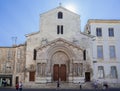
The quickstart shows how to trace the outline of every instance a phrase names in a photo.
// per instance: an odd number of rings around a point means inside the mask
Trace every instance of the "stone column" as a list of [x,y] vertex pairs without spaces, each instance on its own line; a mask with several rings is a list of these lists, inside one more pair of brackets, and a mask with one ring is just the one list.
[[48,75],[51,73],[51,61],[48,59],[44,59],[46,60],[45,65],[45,72],[46,70],[45,74]]
[[42,68],[43,70],[42,66],[42,62],[40,65],[40,76],[42,76]]
[[46,72],[45,67],[45,63],[42,63],[42,75],[44,78],[45,74],[45,70]]
[[70,68],[69,72],[69,75],[72,76],[73,74],[73,69],[72,71],[73,67],[73,60],[71,59],[69,60],[70,64],[69,66],[70,66],[69,70]]
[[38,63],[36,63],[36,76],[38,76]]

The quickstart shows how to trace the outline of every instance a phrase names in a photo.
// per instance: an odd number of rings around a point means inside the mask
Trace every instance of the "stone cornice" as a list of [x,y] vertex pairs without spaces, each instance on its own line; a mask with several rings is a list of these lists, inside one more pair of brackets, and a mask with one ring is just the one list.
[[39,33],[40,31],[36,32],[35,32],[28,34],[25,35],[26,37],[34,35]]
[[88,34],[84,32],[82,32],[80,33],[91,38],[94,38],[95,36]]
[[112,19],[89,19],[88,22],[88,24],[93,23],[120,23],[120,20]]

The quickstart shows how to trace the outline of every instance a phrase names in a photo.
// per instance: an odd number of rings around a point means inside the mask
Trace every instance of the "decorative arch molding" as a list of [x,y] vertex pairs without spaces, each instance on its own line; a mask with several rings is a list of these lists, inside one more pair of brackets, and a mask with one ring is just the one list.
[[48,59],[51,59],[52,55],[57,52],[60,51],[64,52],[70,59],[74,59],[75,57],[75,55],[73,51],[71,51],[73,50],[69,48],[63,44],[62,45],[56,44],[58,45],[55,45],[49,48],[46,53],[48,54],[46,55]]
[[48,69],[48,73],[52,74],[51,73],[52,69],[51,67],[53,66],[52,61],[52,59],[53,55],[59,52],[61,52],[67,56],[68,60],[67,61],[69,64],[68,69],[70,74],[71,72],[72,74],[72,63],[76,56],[75,55],[72,49],[71,49],[67,46],[63,45],[65,44],[60,45],[62,44],[57,44],[55,45],[54,45],[48,49],[46,53],[47,53],[46,58],[47,56],[48,61],[47,59],[47,64],[51,64],[47,67],[50,67]]
[[[61,51],[65,53],[68,57],[70,61],[75,61],[79,59],[78,56],[77,57],[79,51],[81,51],[82,54],[84,50],[78,46],[74,44],[73,43],[61,38],[59,38],[50,42],[47,42],[49,43],[42,46],[35,48],[36,49],[38,53],[37,52],[38,56],[37,54],[38,58],[37,56],[38,60],[46,60],[46,62],[49,62],[50,61],[52,56],[53,56],[53,54],[59,51]],[[75,50],[79,50],[76,52],[75,54]]]
[[[70,49],[70,47],[66,45],[62,44],[56,44],[52,46],[47,50],[46,54],[47,52],[47,55],[46,55],[48,59],[47,61],[47,65],[48,64],[50,65],[46,67],[48,67],[48,72],[46,73],[51,74],[51,78],[53,75],[53,68],[54,64],[60,64],[58,65],[65,64],[66,66],[66,73],[69,74],[65,77],[68,79],[70,73],[72,73],[72,63],[75,58],[75,55],[72,49]],[[61,61],[59,56],[61,56],[66,57],[62,59],[65,59],[63,63],[63,61],[61,58]],[[57,56],[58,56],[58,61],[57,58],[55,60],[54,57]]]

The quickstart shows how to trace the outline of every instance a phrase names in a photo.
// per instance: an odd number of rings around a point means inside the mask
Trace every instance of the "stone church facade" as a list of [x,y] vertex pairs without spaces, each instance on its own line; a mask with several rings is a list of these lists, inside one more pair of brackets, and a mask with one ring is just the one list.
[[[91,61],[88,53],[86,57],[86,51],[89,50],[89,43],[92,37],[84,34],[80,32],[80,16],[72,12],[71,12],[61,6],[48,12],[41,14],[40,19],[40,30],[39,32],[26,35],[27,39],[26,52],[26,68],[28,68],[32,71],[27,72],[28,77],[31,75],[30,72],[34,71],[33,74],[35,75],[35,79],[34,79],[36,83],[42,83],[51,82],[59,80],[62,81],[73,82],[84,81],[85,77],[85,72],[87,72],[86,75],[88,72],[88,75],[87,75],[89,79],[86,77],[86,81],[91,79],[89,78],[92,74]],[[35,70],[30,69],[30,65],[33,65],[34,69]],[[26,81],[29,82],[29,78],[26,78]],[[33,51],[34,49],[34,53],[33,55]],[[27,54],[28,52],[28,56]]]
[[[16,46],[8,48],[4,47],[0,47],[0,55],[3,55],[3,52],[8,53],[12,55],[6,59],[4,59],[8,54],[5,54],[6,56],[0,56],[0,63],[1,61],[0,69],[1,67],[0,75],[0,79],[3,80],[7,78],[10,80],[10,85],[14,85],[19,81],[23,81],[25,85],[26,84],[30,85],[37,84],[41,84],[58,81],[58,80],[63,82],[76,83],[96,80],[107,81],[109,82],[108,78],[99,78],[97,75],[98,73],[100,77],[103,77],[102,70],[104,66],[106,67],[115,66],[111,69],[113,69],[112,74],[115,76],[116,73],[118,78],[114,78],[113,82],[116,83],[120,83],[120,75],[117,69],[119,69],[120,65],[120,58],[116,56],[116,61],[112,60],[112,61],[105,64],[104,59],[97,59],[97,55],[99,54],[95,52],[98,51],[101,53],[101,50],[95,50],[97,44],[103,43],[97,37],[95,33],[95,30],[90,27],[93,27],[96,20],[91,21],[87,23],[85,28],[85,32],[81,32],[80,22],[80,17],[79,15],[68,10],[61,6],[58,7],[40,15],[40,20],[39,31],[34,33],[28,34],[26,36],[26,43],[23,45]],[[108,23],[112,21],[103,22],[102,20],[101,24],[110,24]],[[2,51],[6,49],[8,50],[12,50],[12,52],[10,53],[6,51]],[[117,47],[118,47],[119,49],[120,45],[117,41]],[[113,22],[112,25],[116,24],[116,22]],[[120,21],[116,21],[119,25]],[[9,72],[5,71],[9,69],[10,67]],[[2,68],[6,70],[3,72]],[[119,52],[117,52],[116,55],[117,56]],[[98,56],[99,57],[101,57],[101,54]],[[11,60],[10,59],[9,61],[10,57],[12,57]],[[5,65],[9,64],[9,67],[8,66]],[[112,43],[116,43],[116,42],[112,42]],[[120,29],[119,26],[118,29]],[[114,70],[115,67],[116,70]]]

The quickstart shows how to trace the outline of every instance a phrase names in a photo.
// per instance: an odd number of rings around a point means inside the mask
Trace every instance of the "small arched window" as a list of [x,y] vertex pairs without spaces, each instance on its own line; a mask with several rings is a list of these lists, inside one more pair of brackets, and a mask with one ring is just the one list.
[[63,13],[62,12],[58,12],[58,19],[62,19],[63,17]]

